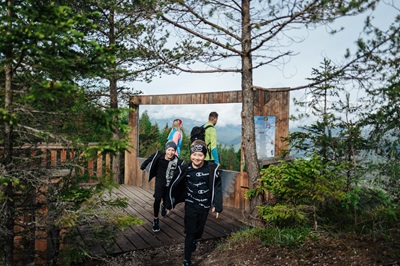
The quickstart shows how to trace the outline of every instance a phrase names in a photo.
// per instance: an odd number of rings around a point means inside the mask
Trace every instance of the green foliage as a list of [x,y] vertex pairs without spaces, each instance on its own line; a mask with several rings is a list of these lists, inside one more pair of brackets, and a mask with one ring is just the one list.
[[146,158],[158,150],[163,150],[165,145],[166,140],[162,146],[161,145],[158,141],[160,133],[157,125],[152,125],[152,124],[148,115],[147,112],[144,112],[141,117],[139,121],[139,156],[145,158]]
[[231,234],[224,245],[230,247],[240,245],[245,245],[250,242],[260,240],[264,245],[269,246],[276,246],[292,248],[300,248],[306,240],[311,238],[315,238],[315,236],[311,234],[311,228],[309,227],[300,226],[293,228],[282,228],[282,229],[273,227],[269,228],[248,228]]
[[270,203],[258,207],[260,216],[267,222],[271,222],[276,225],[281,226],[291,226],[307,221],[314,224],[316,226],[318,218],[318,212],[325,206],[327,202],[340,202],[343,198],[344,193],[345,177],[342,171],[346,168],[346,164],[336,165],[331,162],[324,163],[321,157],[316,155],[307,159],[297,159],[291,162],[282,162],[280,166],[272,165],[261,171],[261,177],[257,188],[250,190],[246,193],[246,197],[252,197],[266,193],[271,193],[273,198]]
[[240,149],[236,151],[235,150],[233,146],[227,147],[224,145],[218,144],[218,148],[219,156],[221,164],[221,169],[231,170],[236,171],[240,171]]
[[[96,123],[102,124],[106,119],[104,110],[92,104],[86,96],[84,92],[82,79],[92,77],[105,69],[114,60],[109,57],[107,48],[85,38],[84,34],[76,29],[83,26],[89,28],[93,27],[92,22],[89,17],[93,15],[89,12],[85,14],[77,14],[69,7],[56,5],[56,2],[28,1],[13,2],[14,6],[10,7],[3,3],[4,10],[12,8],[14,16],[8,17],[6,12],[2,12],[1,20],[11,22],[1,24],[0,31],[0,60],[1,64],[19,62],[11,67],[15,68],[12,81],[13,89],[12,113],[8,113],[8,117],[12,118],[12,123],[22,133],[15,141],[22,144],[47,140],[62,142],[73,139],[77,141],[91,139],[85,133],[98,134],[94,141],[104,137]],[[7,61],[4,55],[9,54],[9,49],[12,49],[13,60]],[[1,81],[5,83],[2,75]],[[103,114],[102,118],[97,114]]]
[[300,224],[309,222],[306,216],[307,214],[307,206],[293,206],[285,204],[278,204],[271,206],[258,206],[259,215],[263,218],[266,222],[278,225],[284,224],[287,225],[296,224]]
[[[367,57],[354,67],[355,75],[359,76],[361,73],[365,77],[360,81],[366,89],[367,96],[363,100],[365,106],[361,118],[361,124],[366,128],[366,132],[370,143],[370,153],[374,160],[370,160],[370,164],[368,170],[373,179],[373,186],[383,190],[391,197],[395,203],[400,204],[400,159],[400,128],[399,119],[400,93],[400,66],[399,55],[400,40],[398,31],[400,19],[396,16],[396,20],[391,22],[387,30],[375,26],[368,20],[366,24],[366,31],[372,35],[369,39],[360,39],[357,55],[364,55]],[[371,47],[375,47],[371,54]]]
[[[299,115],[292,115],[291,120],[300,121],[305,118],[312,117],[317,120],[310,125],[302,126],[300,131],[291,133],[289,137],[290,145],[294,151],[299,151],[306,156],[310,156],[314,153],[318,154],[326,161],[333,160],[338,163],[345,162],[353,163],[356,159],[356,152],[366,148],[366,140],[362,137],[360,124],[344,120],[343,114],[349,116],[355,114],[357,109],[351,106],[349,101],[350,93],[343,93],[344,89],[337,82],[340,78],[336,68],[331,62],[325,58],[319,69],[313,69],[313,76],[310,80],[317,82],[333,76],[336,78],[324,82],[310,90],[307,94],[306,100],[302,101],[294,99],[295,105],[301,108],[307,108],[308,112],[303,112],[298,108],[295,113]],[[349,183],[355,181],[350,179]]]
[[[168,122],[165,126],[160,132],[159,136],[158,141],[160,145],[160,147],[164,147],[166,142],[167,142],[167,139],[169,134],[171,130],[171,127],[168,126]],[[182,136],[183,138],[184,140],[184,136]]]
[[[111,192],[113,187],[118,185],[112,182],[112,177],[107,174],[97,179],[92,176],[92,183],[82,183],[87,177],[78,175],[70,176],[66,176],[60,181],[49,186],[46,198],[51,202],[55,202],[50,210],[54,213],[54,224],[48,225],[55,230],[61,232],[63,247],[59,260],[71,263],[76,263],[82,261],[87,257],[100,256],[90,252],[90,248],[100,241],[106,246],[112,244],[116,236],[116,232],[121,231],[130,226],[144,224],[142,220],[125,213],[123,209],[127,207],[127,198],[111,198]],[[85,234],[92,236],[83,243],[77,229],[79,225],[79,230],[84,230]]]
[[275,228],[265,228],[260,237],[264,244],[269,245],[278,245],[282,247],[300,248],[305,241],[306,240],[311,237],[311,238],[315,237],[310,234],[311,228],[309,227],[301,227],[290,228],[281,228],[283,229]]
[[[307,101],[295,101],[296,105],[310,110],[305,116],[303,111],[294,119],[299,120],[311,115],[317,119],[313,124],[301,127],[301,131],[291,133],[289,139],[292,150],[301,150],[303,156],[318,154],[317,164],[314,157],[304,160],[305,164],[299,164],[296,159],[288,170],[283,162],[281,168],[286,170],[279,171],[272,167],[262,174],[261,186],[248,193],[249,196],[271,193],[274,200],[265,206],[259,206],[260,215],[266,222],[281,226],[291,226],[303,223],[310,223],[313,216],[314,228],[318,223],[337,228],[376,233],[395,225],[399,218],[398,214],[399,176],[398,157],[399,159],[398,123],[392,123],[393,107],[397,105],[396,86],[381,90],[370,91],[372,95],[387,94],[395,97],[385,97],[390,106],[384,107],[377,112],[371,110],[366,114],[357,113],[361,108],[356,108],[350,101],[350,93],[342,94],[343,90],[334,79],[325,80],[329,77],[341,78],[329,60],[325,60],[320,70],[314,69],[312,81],[325,81],[308,92]],[[364,130],[367,124],[374,126],[373,130]],[[372,102],[371,106],[376,106],[377,102]],[[365,132],[369,132],[369,137],[365,137]],[[314,174],[315,180],[310,179]],[[353,121],[348,117],[355,117]],[[344,99],[339,96],[345,95]]]
[[381,231],[396,225],[400,218],[398,205],[393,201],[393,197],[381,190],[364,187],[355,187],[353,190],[346,193],[343,200],[342,205],[347,210],[353,213],[354,223],[354,227],[362,227],[362,230],[373,232]]
[[[28,243],[25,250],[30,250],[35,238],[34,234],[37,224],[41,223],[50,234],[54,250],[53,255],[49,249],[48,260],[57,260],[60,243],[76,247],[79,251],[73,254],[87,255],[90,247],[76,244],[81,242],[78,236],[69,238],[83,222],[91,224],[93,218],[98,217],[106,223],[94,234],[99,236],[96,240],[111,241],[117,231],[139,221],[132,217],[126,217],[121,211],[118,215],[110,216],[116,208],[123,208],[127,203],[122,200],[106,200],[100,196],[114,187],[110,173],[96,180],[80,170],[87,164],[89,157],[95,158],[98,152],[105,154],[117,154],[127,148],[128,139],[124,137],[129,127],[115,119],[124,113],[124,109],[115,110],[107,108],[93,100],[93,96],[86,93],[88,79],[103,75],[115,61],[112,47],[94,42],[81,30],[84,26],[86,33],[93,29],[92,18],[97,15],[89,11],[84,13],[76,12],[70,7],[57,5],[60,1],[27,1],[2,2],[0,17],[0,60],[1,64],[0,85],[1,104],[9,103],[8,108],[0,109],[1,129],[4,135],[4,124],[9,123],[18,134],[12,134],[7,141],[14,147],[21,145],[27,146],[25,154],[13,153],[12,164],[0,165],[4,172],[4,184],[13,183],[12,192],[6,197],[0,197],[1,204],[10,208],[1,214],[0,232],[2,240],[5,235],[12,236],[13,228],[6,228],[5,223],[19,221],[20,217],[24,217],[24,230],[18,231],[16,235]],[[65,167],[70,173],[56,183],[58,172],[62,172],[66,169],[55,169],[40,163],[46,154],[38,154],[35,144],[48,142],[55,142],[75,150],[77,154],[85,154],[78,160],[67,160]],[[5,66],[10,65],[13,69],[11,93],[5,100]],[[24,252],[26,261],[32,260],[33,252]],[[115,140],[112,135],[116,131],[121,132],[121,138]],[[98,184],[87,187],[83,186],[91,179]],[[87,143],[97,141],[98,145],[85,147],[82,143]],[[10,192],[0,184],[1,192]],[[38,220],[33,223],[29,220],[32,215]],[[10,17],[6,11],[10,8],[13,12]],[[51,219],[42,215],[51,212]],[[13,237],[6,245],[13,245]],[[4,251],[5,244],[1,242],[0,247]],[[7,161],[1,158],[0,163]],[[66,237],[60,240],[58,236]]]
[[[18,185],[19,183],[19,179],[15,178],[10,178],[4,177],[0,175],[0,202],[3,201],[9,200],[13,200],[13,199],[9,197],[5,192],[4,194],[4,188],[9,185],[12,184]],[[1,167],[1,164],[0,166]],[[1,168],[0,169],[1,171]]]
[[71,245],[69,248],[61,250],[60,255],[60,257],[63,265],[73,265],[77,263],[81,263],[85,261],[85,259],[89,257],[90,255],[87,251],[77,246]]
[[[400,160],[395,158],[400,158],[400,151],[396,149],[390,149],[393,153],[392,154],[391,159],[387,160],[383,162],[377,162],[370,167],[371,171],[377,175],[373,183],[377,186],[382,188],[393,198],[394,202],[400,203]],[[387,158],[388,156],[384,156]]]

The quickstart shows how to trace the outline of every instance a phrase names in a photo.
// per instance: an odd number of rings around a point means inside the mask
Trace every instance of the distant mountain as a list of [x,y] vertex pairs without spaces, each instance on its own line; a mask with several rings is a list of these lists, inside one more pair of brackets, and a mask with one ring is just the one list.
[[[241,138],[241,125],[236,125],[220,126],[218,123],[216,127],[218,135],[218,142],[225,145],[229,147],[233,145],[235,149],[240,148]],[[183,124],[183,130],[185,135],[189,135],[191,130],[194,126],[203,125],[195,120],[188,119],[184,119]],[[167,124],[171,128],[173,118],[169,119],[150,119],[153,125],[156,123],[161,131]],[[297,127],[289,128],[289,132],[305,131]]]
[[[221,126],[217,124],[216,126],[217,132],[217,142],[223,144],[229,147],[233,145],[236,149],[240,147],[241,139],[241,125],[235,125]],[[190,119],[185,119],[183,122],[183,130],[185,135],[189,135],[191,130],[195,126],[202,125],[202,124]],[[157,123],[160,130],[164,128],[167,124],[170,128],[171,127],[173,119],[150,119],[153,124]]]

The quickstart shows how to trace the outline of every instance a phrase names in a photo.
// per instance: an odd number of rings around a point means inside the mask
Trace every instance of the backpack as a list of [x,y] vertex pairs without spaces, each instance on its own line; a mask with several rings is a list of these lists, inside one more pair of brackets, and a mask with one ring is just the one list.
[[193,141],[198,140],[206,141],[205,140],[205,130],[210,127],[212,127],[212,125],[207,125],[209,126],[204,127],[204,125],[200,126],[194,126],[191,131],[190,136],[190,143],[193,143]]

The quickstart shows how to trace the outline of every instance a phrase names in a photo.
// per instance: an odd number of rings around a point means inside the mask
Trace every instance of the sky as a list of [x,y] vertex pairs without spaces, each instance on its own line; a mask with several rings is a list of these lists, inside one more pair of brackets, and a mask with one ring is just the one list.
[[[334,36],[329,35],[325,27],[309,32],[305,41],[304,41],[289,48],[299,54],[293,57],[280,69],[270,67],[254,71],[254,85],[268,88],[289,87],[294,87],[307,84],[306,78],[311,76],[312,68],[318,68],[325,57],[329,58],[334,62],[340,63],[347,48],[355,49],[355,42],[360,35],[364,23],[365,15],[340,19],[334,24],[334,28],[344,27],[345,29]],[[130,85],[136,90],[142,91],[144,95],[172,94],[204,92],[241,90],[240,74],[202,74],[182,73],[177,76],[173,75],[156,78],[150,83],[143,83],[135,82]],[[214,104],[212,105],[157,105],[140,107],[140,114],[146,110],[149,115],[150,119],[166,119],[171,118],[171,123],[174,118],[191,119],[202,123],[206,122],[211,111],[215,111],[219,113],[218,125],[222,126],[229,125],[241,125],[240,114],[242,104]],[[399,14],[400,6],[400,0],[384,0],[373,13],[375,18],[374,25],[379,25],[381,29],[386,28],[395,16]],[[294,113],[294,109],[292,98],[304,99],[305,90],[301,91],[292,91],[290,95],[291,101],[290,112]],[[387,3],[396,4],[397,10],[387,5]],[[308,110],[299,110],[305,112]]]

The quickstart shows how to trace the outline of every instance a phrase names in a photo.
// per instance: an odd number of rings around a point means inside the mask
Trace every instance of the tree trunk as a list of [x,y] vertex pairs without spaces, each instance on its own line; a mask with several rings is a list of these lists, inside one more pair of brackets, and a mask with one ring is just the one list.
[[[4,187],[5,203],[3,215],[4,215],[5,232],[3,240],[4,245],[3,247],[5,258],[5,265],[13,265],[14,241],[14,217],[15,211],[13,186],[11,180]],[[4,109],[11,114],[12,110],[12,75],[13,77],[12,68],[12,49],[9,49],[5,54],[6,59],[5,72],[5,90]],[[3,158],[6,172],[10,172],[12,165],[12,160],[13,142],[12,138],[13,132],[13,125],[6,119],[4,126],[4,141]],[[13,15],[11,9],[13,2],[10,0],[8,2],[9,9],[7,14],[10,19]],[[10,29],[12,26],[11,21],[8,26]],[[9,31],[7,34],[11,34]]]
[[[260,175],[259,172],[260,170],[257,158],[255,139],[254,110],[254,95],[252,87],[253,83],[251,44],[250,8],[250,0],[242,0],[242,52],[243,50],[242,59],[242,85],[241,83],[243,94],[242,115],[242,143],[244,152],[245,164],[249,179],[249,188],[253,190]],[[257,210],[256,206],[261,205],[262,201],[262,197],[255,197],[250,200],[250,214],[252,217],[252,221],[256,222],[255,216],[257,215]]]
[[[118,108],[118,96],[117,83],[117,79],[115,76],[110,79],[110,108],[117,110]],[[118,185],[120,182],[121,171],[120,167],[121,163],[120,152],[117,152],[112,159],[112,171],[114,180]],[[109,40],[110,48],[114,44],[116,40],[115,33],[115,28],[114,19],[115,15],[113,9],[110,9],[110,29]],[[120,139],[120,133],[118,128],[113,127],[113,139],[117,141]],[[115,75],[116,67],[112,67],[111,70],[112,75]],[[118,120],[118,115],[113,118],[116,123]]]
[[[121,171],[120,166],[121,165],[120,160],[121,162],[120,156],[120,152],[116,151],[118,152],[113,156],[112,161],[112,172],[114,177],[114,181],[119,184],[120,182]],[[110,93],[111,103],[110,107],[113,109],[118,109],[118,104],[117,85],[117,81],[115,80],[111,80],[110,83]],[[114,127],[113,130],[113,139],[117,141],[120,139],[119,132],[118,128]],[[118,119],[118,116],[116,116],[113,118],[116,123]]]

